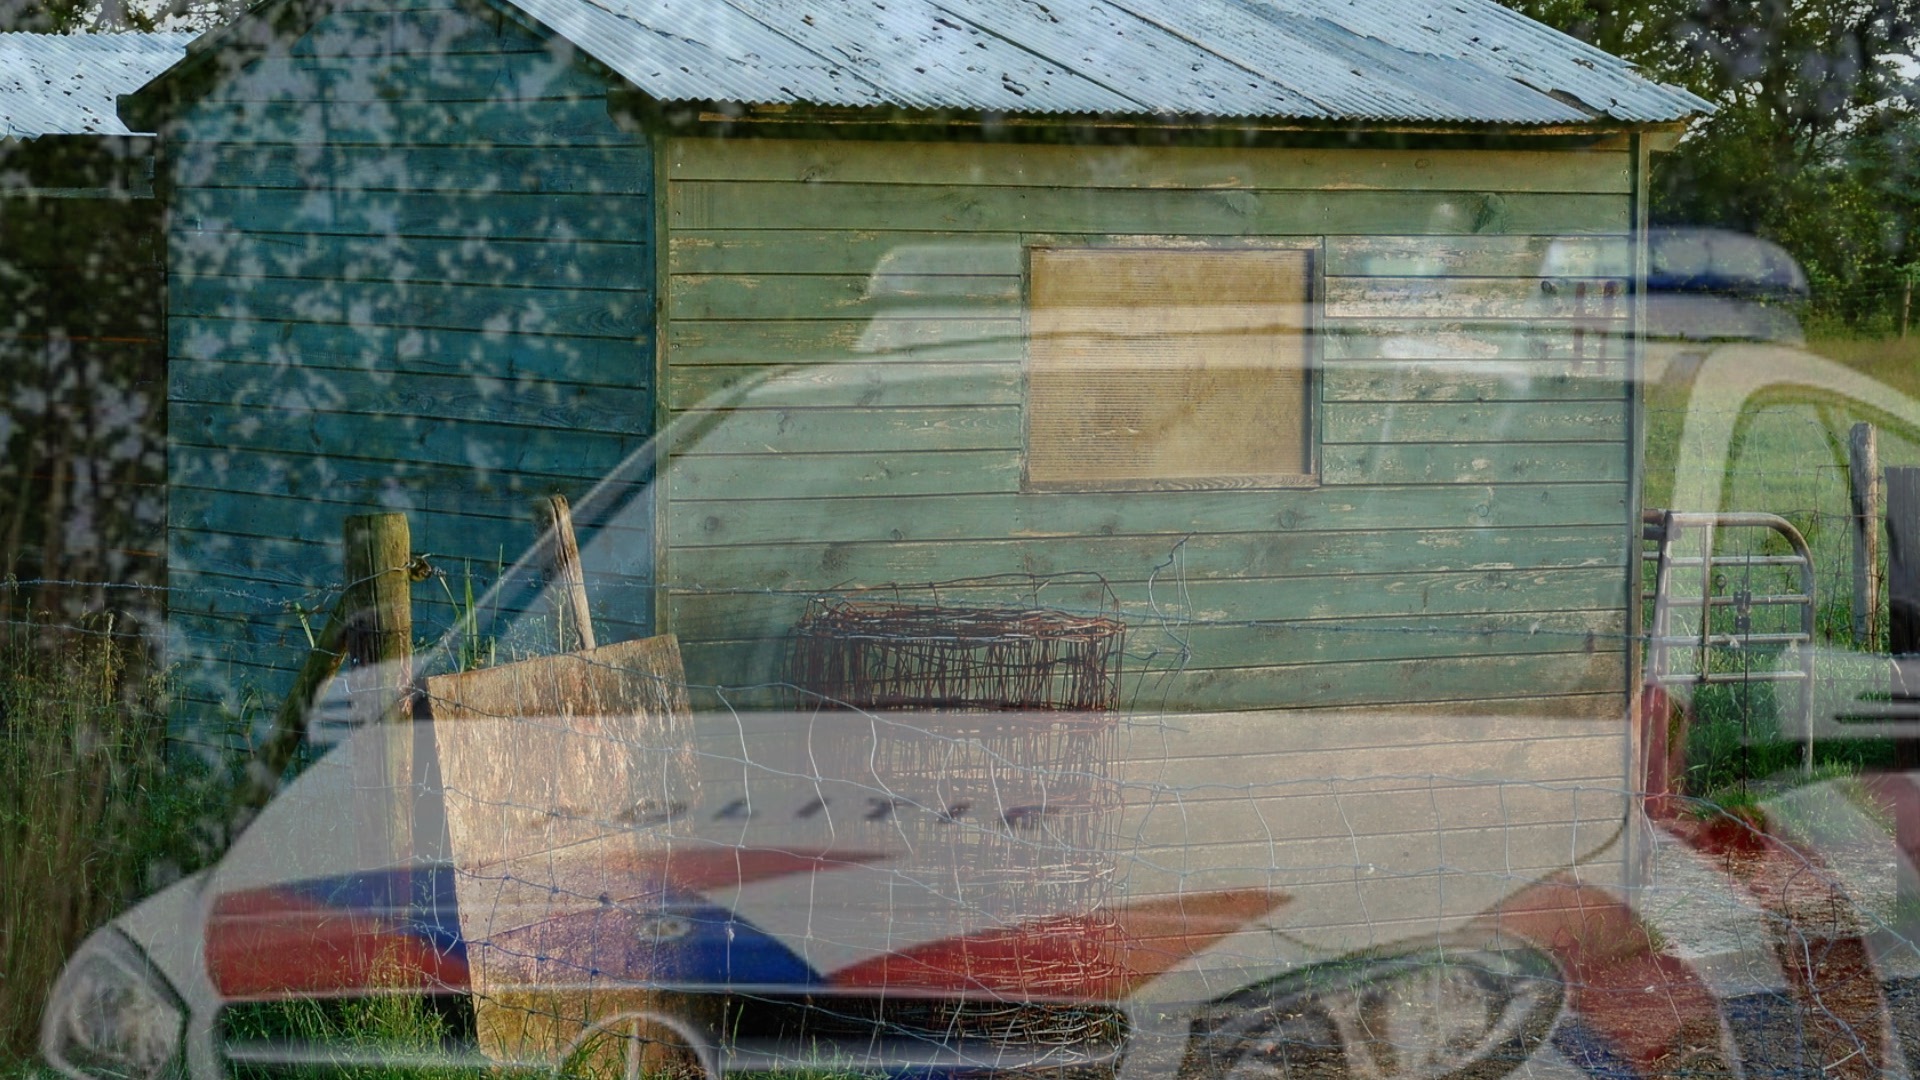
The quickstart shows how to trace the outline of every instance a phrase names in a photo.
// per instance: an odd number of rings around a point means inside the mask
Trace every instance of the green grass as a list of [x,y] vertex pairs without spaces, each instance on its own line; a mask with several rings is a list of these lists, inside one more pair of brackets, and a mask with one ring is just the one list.
[[0,632],[0,974],[0,1079],[32,1072],[41,1007],[69,953],[89,932],[141,897],[212,858],[202,823],[213,800],[209,771],[166,760],[164,680],[148,674],[141,642],[115,633],[107,617],[79,627],[50,625],[31,615]]
[[[1786,518],[1803,534],[1813,554],[1816,577],[1816,639],[1822,648],[1821,694],[1854,694],[1876,687],[1884,669],[1869,658],[1851,662],[1843,652],[1873,653],[1886,649],[1884,588],[1876,641],[1853,641],[1853,546],[1846,443],[1853,423],[1878,419],[1860,406],[1819,394],[1817,388],[1764,394],[1759,400],[1710,399],[1687,376],[1690,350],[1660,344],[1668,358],[1667,377],[1644,388],[1647,423],[1643,506],[1661,507],[1672,497],[1676,468],[1698,467],[1705,457],[1682,455],[1681,442],[1688,416],[1714,410],[1736,413],[1735,441],[1725,460],[1704,463],[1723,470],[1721,510],[1770,512]],[[1696,689],[1685,786],[1690,792],[1741,792],[1749,782],[1792,772],[1800,767],[1801,751],[1786,720],[1798,717],[1798,701],[1779,701],[1775,684],[1757,682]],[[1810,341],[1807,350],[1882,382],[1888,389],[1920,398],[1920,335],[1906,340],[1823,338]],[[1884,741],[1850,740],[1818,744],[1816,766],[1855,770],[1889,763],[1892,754]],[[1882,428],[1878,435],[1881,466],[1920,465],[1920,432]],[[1778,651],[1754,650],[1740,655],[1729,650],[1715,655],[1709,666],[1722,673],[1767,668],[1778,660]],[[1795,583],[1781,570],[1756,570],[1741,579],[1720,581],[1722,592],[1744,589],[1760,595]],[[1716,553],[1785,554],[1789,548],[1780,539],[1723,534]],[[1795,630],[1785,610],[1771,614],[1756,608],[1754,630]],[[1733,612],[1724,610],[1715,617],[1715,631],[1733,631]]]

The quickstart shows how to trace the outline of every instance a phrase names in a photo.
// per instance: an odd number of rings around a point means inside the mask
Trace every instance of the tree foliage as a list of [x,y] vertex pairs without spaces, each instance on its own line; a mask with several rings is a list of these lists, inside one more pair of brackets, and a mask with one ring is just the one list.
[[1865,329],[1891,319],[1897,283],[1920,259],[1920,125],[1913,82],[1920,42],[1920,0],[1508,0],[1511,7],[1629,60],[1660,81],[1683,86],[1716,104],[1716,111],[1693,122],[1676,152],[1655,161],[1653,202],[1655,218],[1665,223],[1710,225],[1750,232],[1778,241],[1802,261],[1814,285],[1816,313]]

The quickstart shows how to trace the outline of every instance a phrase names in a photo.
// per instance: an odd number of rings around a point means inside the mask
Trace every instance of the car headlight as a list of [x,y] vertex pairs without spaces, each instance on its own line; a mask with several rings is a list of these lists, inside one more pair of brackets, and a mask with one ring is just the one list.
[[1527,1060],[1549,1034],[1563,1003],[1563,977],[1545,955],[1525,947],[1440,946],[1415,951],[1362,957],[1315,966],[1241,990],[1212,1002],[1193,1025],[1183,1077],[1410,1077],[1485,1080],[1505,1074]]
[[42,1051],[48,1063],[73,1080],[155,1080],[176,1061],[186,1015],[177,995],[134,943],[110,926],[93,934],[73,956],[56,982],[43,1018],[41,1036]]

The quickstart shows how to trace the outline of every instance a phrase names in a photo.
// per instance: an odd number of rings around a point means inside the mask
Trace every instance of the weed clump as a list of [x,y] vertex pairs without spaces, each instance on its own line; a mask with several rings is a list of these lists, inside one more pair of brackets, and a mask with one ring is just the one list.
[[109,617],[78,626],[53,626],[30,616],[0,629],[0,974],[0,1062],[27,1060],[35,1051],[42,1006],[67,957],[86,935],[140,897],[191,869],[205,857],[193,850],[186,824],[200,813],[200,787],[166,762],[164,681],[147,669],[143,642],[118,632]]

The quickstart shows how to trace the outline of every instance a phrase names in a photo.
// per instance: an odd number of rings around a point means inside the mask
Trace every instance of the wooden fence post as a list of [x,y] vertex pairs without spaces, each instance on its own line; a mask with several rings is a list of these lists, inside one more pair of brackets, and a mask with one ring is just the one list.
[[355,763],[359,787],[373,789],[359,803],[363,867],[384,866],[407,861],[413,850],[414,759],[411,588],[412,581],[410,531],[403,513],[351,516],[344,523],[347,685],[355,729],[377,726],[385,729],[383,735],[361,730],[355,742],[362,749]]
[[542,529],[558,653],[595,649],[596,645],[577,541],[573,527],[568,499],[556,494],[540,499],[537,509]]
[[1849,443],[1849,463],[1851,506],[1853,517],[1853,635],[1857,649],[1868,652],[1877,652],[1879,639],[1879,587],[1880,483],[1876,431],[1870,423],[1856,423],[1851,429]]

